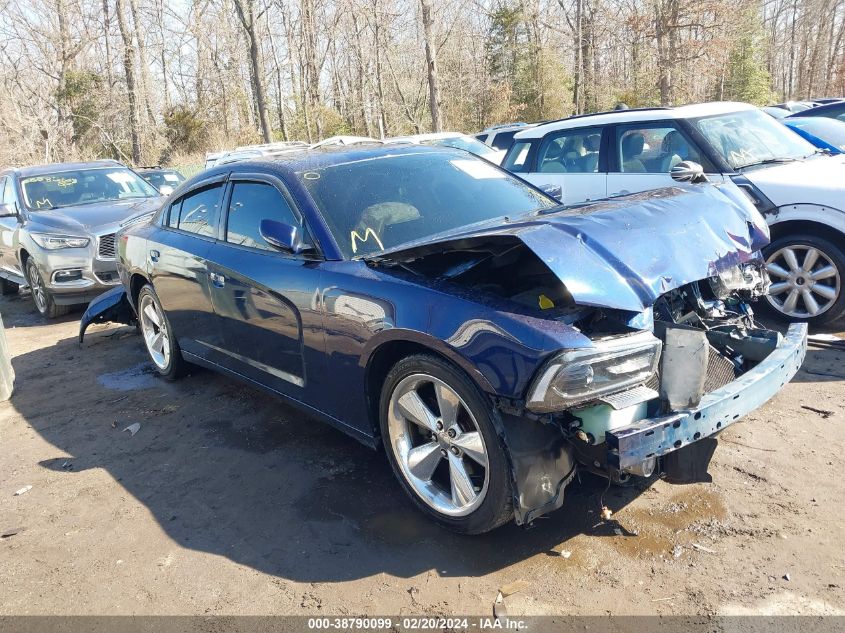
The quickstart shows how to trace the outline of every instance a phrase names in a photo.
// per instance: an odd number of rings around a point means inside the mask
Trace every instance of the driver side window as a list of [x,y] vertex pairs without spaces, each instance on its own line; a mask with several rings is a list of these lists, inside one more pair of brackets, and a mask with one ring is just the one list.
[[302,229],[302,225],[286,199],[278,189],[269,183],[241,181],[236,181],[233,185],[231,200],[229,206],[225,240],[230,243],[258,249],[275,251],[275,248],[266,242],[260,233],[261,220],[269,219]]
[[615,148],[621,173],[630,173],[667,174],[679,163],[686,161],[702,162],[701,154],[683,132],[674,125],[638,125],[617,126]]

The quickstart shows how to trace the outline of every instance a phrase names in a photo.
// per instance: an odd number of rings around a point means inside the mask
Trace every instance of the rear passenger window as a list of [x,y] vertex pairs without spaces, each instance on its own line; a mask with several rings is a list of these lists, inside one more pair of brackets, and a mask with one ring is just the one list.
[[285,198],[280,191],[270,184],[253,182],[234,182],[227,222],[226,242],[267,250],[276,250],[260,236],[260,224],[262,220],[269,219],[299,227],[300,223]]
[[192,192],[172,204],[168,220],[168,226],[196,234],[214,237],[216,233],[216,226],[219,215],[222,184],[215,184]]
[[546,137],[541,147],[537,161],[537,171],[548,173],[598,173],[600,147],[601,143],[601,128],[587,128],[575,130],[566,130],[552,134]]

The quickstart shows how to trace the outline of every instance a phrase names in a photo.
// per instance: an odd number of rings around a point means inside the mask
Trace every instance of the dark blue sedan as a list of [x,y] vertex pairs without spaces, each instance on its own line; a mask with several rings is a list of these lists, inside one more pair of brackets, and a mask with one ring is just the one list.
[[118,236],[118,263],[123,287],[94,300],[82,320],[80,337],[91,322],[138,322],[150,357],[160,375],[174,380],[195,363],[267,389],[373,447],[383,446],[399,481],[417,507],[450,528],[467,533],[485,532],[511,519],[525,523],[562,505],[564,489],[580,466],[616,481],[660,473],[676,481],[704,476],[717,433],[773,396],[796,372],[804,355],[806,326],[792,326],[785,337],[757,326],[748,302],[765,292],[768,282],[758,251],[769,239],[765,221],[734,185],[687,185],[566,209],[541,191],[484,160],[459,150],[418,146],[357,146],[294,153],[270,160],[235,163],[206,171],[180,186],[152,221],[133,225]]

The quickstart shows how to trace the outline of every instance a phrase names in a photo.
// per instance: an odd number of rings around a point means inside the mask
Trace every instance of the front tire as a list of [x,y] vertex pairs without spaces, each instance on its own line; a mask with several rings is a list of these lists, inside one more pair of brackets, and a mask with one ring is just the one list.
[[56,304],[53,295],[46,287],[40,272],[34,260],[31,257],[27,259],[25,268],[27,280],[29,284],[33,302],[38,312],[44,317],[49,319],[53,319],[68,313],[71,306]]
[[175,380],[183,376],[186,372],[186,363],[182,357],[181,352],[166,315],[154,290],[151,285],[145,285],[139,292],[137,304],[138,324],[150,359],[160,375],[169,380]]
[[400,360],[387,375],[380,398],[380,427],[389,462],[401,486],[419,509],[445,527],[464,534],[481,534],[497,527],[512,519],[512,491],[508,462],[493,422],[496,414],[490,401],[465,375],[435,355],[419,354]]
[[802,234],[777,239],[764,250],[767,268],[771,281],[771,287],[766,299],[768,306],[781,318],[791,321],[803,321],[815,325],[824,325],[836,320],[845,314],[845,289],[842,284],[845,277],[845,254],[838,246],[827,240],[810,234]]

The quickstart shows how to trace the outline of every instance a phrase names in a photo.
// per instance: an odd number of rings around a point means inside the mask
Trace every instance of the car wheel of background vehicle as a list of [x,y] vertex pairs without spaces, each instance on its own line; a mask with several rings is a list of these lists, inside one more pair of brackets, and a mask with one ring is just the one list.
[[150,358],[159,374],[168,379],[174,380],[184,375],[186,366],[166,315],[152,286],[146,284],[139,293],[138,300],[138,315],[139,327]]
[[462,533],[477,534],[491,530],[510,520],[513,514],[509,466],[493,422],[494,411],[491,403],[466,376],[446,362],[434,356],[422,354],[409,357],[398,362],[387,375],[380,399],[380,427],[389,461],[400,484],[418,507],[445,527]]
[[766,299],[769,306],[782,318],[794,321],[804,321],[817,325],[825,324],[837,319],[845,313],[845,290],[842,286],[845,275],[845,255],[841,249],[827,240],[811,235],[796,235],[776,240],[763,251],[771,281],[771,287]]
[[26,276],[29,283],[32,298],[36,308],[41,315],[47,318],[52,319],[66,314],[70,311],[70,306],[56,304],[51,293],[46,288],[39,270],[34,260],[30,257],[26,263]]
[[0,278],[0,294],[4,295],[4,296],[17,294],[19,289],[19,285],[13,282]]

